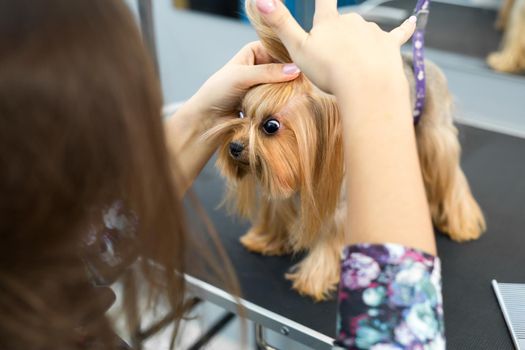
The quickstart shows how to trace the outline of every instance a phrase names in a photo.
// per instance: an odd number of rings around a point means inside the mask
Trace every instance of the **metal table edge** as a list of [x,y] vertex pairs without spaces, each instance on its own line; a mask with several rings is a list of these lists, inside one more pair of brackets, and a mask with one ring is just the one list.
[[271,311],[246,300],[235,296],[210,284],[192,276],[185,274],[184,276],[189,291],[199,298],[203,299],[234,313],[239,313],[239,306],[243,308],[246,318],[252,321],[278,333],[282,333],[283,328],[287,330],[287,337],[307,346],[320,350],[329,349],[336,349],[333,344],[334,339],[317,331]]

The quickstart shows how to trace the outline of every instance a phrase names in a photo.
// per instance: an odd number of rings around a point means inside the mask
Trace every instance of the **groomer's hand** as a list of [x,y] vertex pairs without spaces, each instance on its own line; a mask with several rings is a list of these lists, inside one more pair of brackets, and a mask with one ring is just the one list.
[[205,118],[213,120],[213,116],[223,116],[236,109],[249,88],[264,83],[275,83],[289,81],[297,78],[300,72],[299,68],[294,64],[281,64],[273,63],[271,58],[259,41],[255,41],[246,45],[222,68],[207,80],[205,83],[191,99],[190,103],[199,108],[199,112],[205,115]]
[[173,157],[173,162],[178,164],[176,179],[182,194],[187,189],[217,148],[220,142],[217,138],[203,139],[202,135],[220,121],[222,117],[234,114],[248,89],[255,85],[289,81],[297,78],[300,72],[295,64],[280,64],[272,63],[271,59],[260,42],[252,42],[244,47],[222,68],[206,81],[196,94],[189,99],[165,124],[168,148]]
[[306,33],[293,18],[288,10],[280,0],[253,0],[263,19],[277,34],[287,48],[293,60],[310,79],[319,87],[327,92],[337,94],[340,90],[347,94],[349,88],[356,88],[362,90],[363,84],[376,88],[375,84],[384,84],[389,76],[402,74],[402,62],[400,52],[400,46],[410,38],[415,29],[416,17],[411,17],[400,26],[390,32],[383,31],[375,23],[367,22],[359,15],[355,13],[340,15],[337,10],[337,0],[316,0],[316,7],[313,27],[310,33]]

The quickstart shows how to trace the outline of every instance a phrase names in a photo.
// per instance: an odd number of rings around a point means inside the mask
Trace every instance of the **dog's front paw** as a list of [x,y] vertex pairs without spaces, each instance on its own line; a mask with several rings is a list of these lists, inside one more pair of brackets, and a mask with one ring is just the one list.
[[265,233],[261,233],[259,229],[253,228],[240,238],[241,244],[250,251],[269,256],[278,256],[287,254],[291,253],[290,248],[282,235],[271,234]]
[[476,206],[466,216],[464,211],[456,216],[434,223],[439,231],[449,236],[453,240],[459,242],[464,242],[478,239],[486,229],[485,221],[480,209]]
[[469,188],[462,186],[464,192],[462,194],[458,188],[457,193],[461,193],[461,201],[445,201],[442,206],[443,211],[433,213],[433,221],[438,230],[448,235],[453,240],[459,242],[471,241],[479,238],[486,229],[486,224],[484,216],[480,207],[472,195],[470,191],[465,191]]
[[478,205],[472,200],[471,205],[468,211],[464,210],[461,212],[455,212],[456,215],[449,214],[449,216],[439,222],[436,222],[436,226],[438,230],[449,236],[453,240],[459,242],[464,242],[478,239],[486,229],[486,225],[484,217]]
[[302,295],[309,296],[317,302],[324,301],[332,298],[335,291],[336,291],[339,280],[339,269],[311,269],[308,262],[303,261],[303,262],[293,267],[290,272],[285,275],[286,279],[291,280],[293,289],[297,290]]
[[480,223],[475,226],[469,227],[465,226],[457,228],[438,228],[447,235],[453,240],[457,242],[465,242],[475,240],[479,238],[486,228]]
[[466,232],[459,232],[461,233],[453,232],[445,232],[446,236],[447,235],[453,240],[457,242],[465,242],[475,240],[479,238],[481,236],[482,232],[481,230],[472,230],[474,231]]

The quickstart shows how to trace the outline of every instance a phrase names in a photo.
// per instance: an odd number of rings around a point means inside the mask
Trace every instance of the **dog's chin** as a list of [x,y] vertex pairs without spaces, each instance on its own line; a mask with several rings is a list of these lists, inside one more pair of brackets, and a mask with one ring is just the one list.
[[231,175],[230,176],[238,180],[242,179],[251,172],[251,169],[249,163],[244,161],[229,161],[228,164],[229,171],[227,172]]
[[250,165],[248,162],[238,161],[229,162],[229,171],[230,177],[238,181],[240,181],[246,176],[251,174],[255,175],[255,179],[257,179],[258,186],[261,191],[260,193],[265,197],[270,200],[283,200],[288,199],[295,195],[298,191],[298,189],[293,188],[276,183],[267,183],[262,180],[259,173],[257,171],[253,174],[254,169]]

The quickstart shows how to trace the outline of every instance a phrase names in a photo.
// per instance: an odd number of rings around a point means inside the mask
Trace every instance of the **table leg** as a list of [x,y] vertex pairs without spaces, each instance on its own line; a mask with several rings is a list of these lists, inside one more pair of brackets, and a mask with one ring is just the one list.
[[236,318],[235,314],[228,312],[226,312],[207,332],[203,335],[192,345],[187,350],[199,350],[201,349],[222,330],[233,320]]
[[256,349],[259,350],[277,350],[277,349],[269,345],[266,341],[264,335],[264,327],[260,325],[261,324],[254,323],[255,329],[255,333]]

